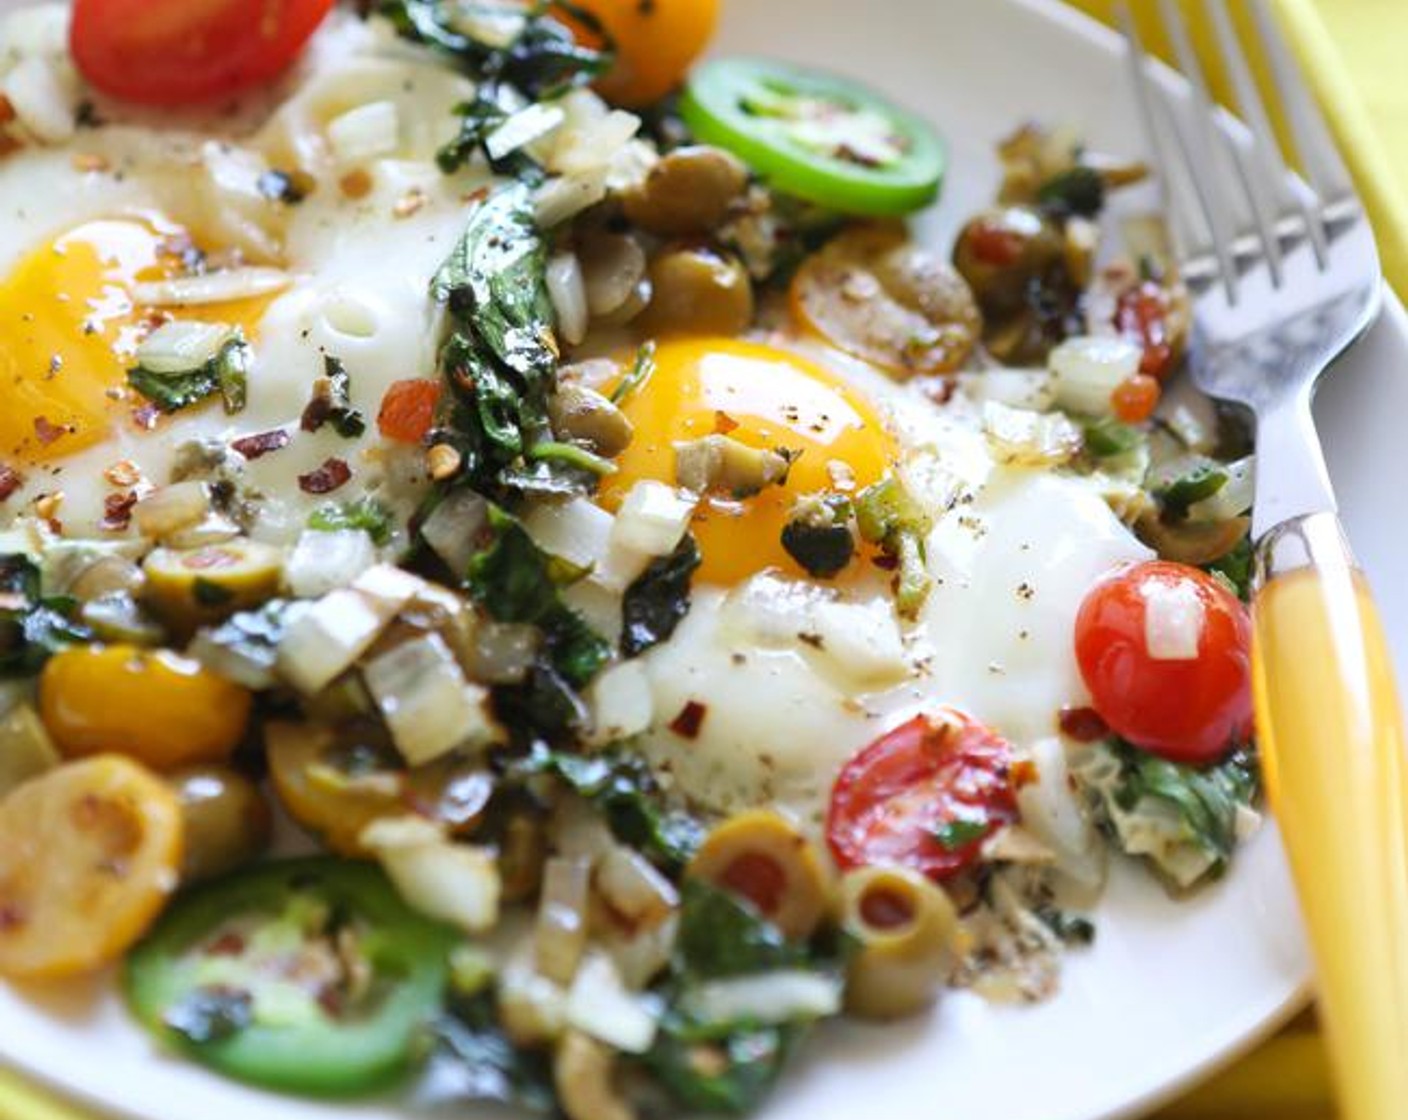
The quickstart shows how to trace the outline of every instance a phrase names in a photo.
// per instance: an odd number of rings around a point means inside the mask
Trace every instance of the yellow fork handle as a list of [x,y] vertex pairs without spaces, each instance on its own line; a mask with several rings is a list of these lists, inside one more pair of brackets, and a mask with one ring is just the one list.
[[1408,1115],[1408,774],[1403,719],[1386,640],[1368,585],[1355,565],[1334,515],[1319,514],[1284,525],[1268,535],[1258,554],[1259,587],[1255,600],[1254,687],[1259,736],[1271,805],[1280,823],[1317,967],[1319,999],[1345,1120],[1401,1120]]

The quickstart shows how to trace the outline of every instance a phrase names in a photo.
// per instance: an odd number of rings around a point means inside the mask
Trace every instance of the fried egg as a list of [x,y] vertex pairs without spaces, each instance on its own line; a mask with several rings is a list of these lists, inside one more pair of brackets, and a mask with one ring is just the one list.
[[[455,127],[446,109],[470,93],[466,81],[432,65],[399,57],[352,19],[329,28],[283,105],[253,134],[229,136],[225,124],[168,126],[117,120],[98,130],[79,131],[63,146],[28,147],[7,156],[0,174],[0,380],[7,402],[0,414],[0,461],[24,481],[2,508],[12,514],[31,504],[71,536],[102,534],[108,499],[169,481],[180,448],[194,444],[227,446],[244,436],[283,431],[290,437],[285,448],[248,462],[244,475],[250,491],[262,496],[254,535],[280,541],[297,534],[317,504],[374,490],[411,503],[418,484],[413,470],[400,483],[375,428],[376,411],[391,381],[435,376],[439,313],[427,296],[430,280],[463,230],[466,196],[477,184],[467,175],[446,177],[433,162],[435,149]],[[214,400],[162,417],[126,383],[140,343],[156,324],[171,317],[241,328],[249,344],[247,408],[231,416]],[[361,438],[299,431],[299,419],[328,357],[339,359],[349,374],[351,401],[368,422]],[[266,290],[223,302],[142,302],[155,282],[230,265],[260,266]],[[304,493],[297,481],[331,458],[347,463],[353,478],[331,495]],[[273,172],[305,172],[313,191],[295,205],[269,195]],[[347,114],[374,105],[381,129],[360,129],[362,150],[347,140]]]

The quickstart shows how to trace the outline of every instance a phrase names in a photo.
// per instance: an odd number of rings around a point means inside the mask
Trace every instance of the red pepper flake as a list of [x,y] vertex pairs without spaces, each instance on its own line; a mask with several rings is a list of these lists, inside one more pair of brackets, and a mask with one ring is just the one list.
[[871,562],[875,567],[885,571],[896,571],[899,567],[899,561],[897,557],[883,553],[879,553],[872,557]]
[[722,410],[715,410],[715,434],[728,435],[740,426],[739,422]]
[[1035,763],[1028,759],[1020,759],[1013,763],[1009,772],[1009,778],[1012,785],[1015,789],[1020,789],[1038,782],[1039,776]]
[[319,495],[333,492],[348,482],[352,476],[352,470],[345,461],[335,458],[329,458],[319,467],[309,473],[298,476],[299,487],[306,493]]
[[251,461],[284,448],[291,442],[291,434],[282,428],[235,439],[230,446],[247,460]]
[[1094,709],[1086,707],[1066,707],[1061,710],[1058,721],[1062,734],[1078,742],[1085,743],[1094,743],[1108,737],[1110,732],[1108,726],[1104,720]]
[[691,700],[684,707],[669,725],[670,730],[680,737],[692,740],[698,737],[708,710],[704,704]]
[[0,502],[6,501],[18,491],[23,485],[23,477],[12,468],[4,464],[0,464]]
[[160,410],[155,404],[147,403],[134,409],[132,413],[133,422],[141,429],[147,431],[154,430],[161,415]]
[[0,933],[10,932],[18,930],[26,924],[26,916],[20,905],[13,903],[0,904]]
[[206,956],[217,957],[236,957],[242,955],[246,948],[246,939],[239,932],[229,931],[224,933],[209,945],[205,951]]
[[35,433],[41,445],[48,446],[69,433],[70,429],[56,425],[43,416],[36,416],[33,422]]
[[108,495],[104,501],[104,516],[100,526],[103,531],[118,532],[126,530],[131,522],[133,508],[138,500],[138,495],[134,490],[126,493]]

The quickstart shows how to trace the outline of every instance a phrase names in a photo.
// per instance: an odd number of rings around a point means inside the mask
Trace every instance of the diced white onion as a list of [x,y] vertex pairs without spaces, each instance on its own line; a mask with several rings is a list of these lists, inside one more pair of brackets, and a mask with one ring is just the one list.
[[421,536],[452,572],[458,576],[463,575],[478,549],[477,539],[487,520],[487,504],[483,498],[469,490],[462,490],[451,494],[438,505],[421,526]]
[[306,530],[300,536],[285,565],[284,578],[289,593],[297,598],[318,598],[338,588],[349,585],[376,563],[375,546],[369,534],[362,530],[342,530],[330,531]]
[[983,427],[989,449],[995,460],[1005,465],[1025,467],[1054,467],[1070,461],[1081,449],[1083,438],[1079,429],[1061,412],[1041,413],[1010,407],[995,401],[988,401],[983,408]]
[[406,903],[422,914],[448,923],[470,933],[483,933],[498,923],[501,885],[496,858],[490,849],[448,842],[436,826],[420,818],[393,818],[375,821],[362,832],[360,842],[375,854]]
[[651,557],[667,556],[673,552],[685,535],[697,505],[697,496],[657,481],[645,480],[632,487],[621,504],[611,536],[612,548]]
[[574,108],[582,103],[580,98],[564,100],[564,106],[568,111],[567,125],[559,132],[557,142],[548,162],[549,169],[557,174],[571,175],[609,166],[614,155],[633,140],[641,127],[641,118],[621,110],[611,110],[604,115],[588,120],[574,115]]
[[1226,465],[1227,483],[1213,495],[1189,506],[1187,513],[1190,520],[1198,522],[1218,522],[1230,520],[1246,513],[1252,508],[1255,494],[1255,456],[1249,456]]
[[1149,580],[1140,587],[1145,603],[1145,640],[1148,656],[1154,660],[1188,661],[1197,659],[1205,618],[1204,605],[1195,586],[1185,582],[1170,584]]
[[359,106],[340,115],[329,122],[326,129],[327,137],[335,157],[340,164],[353,165],[393,154],[399,146],[400,120],[396,104],[391,101],[378,101]]
[[538,972],[559,984],[571,984],[587,946],[591,874],[591,862],[585,859],[554,856],[545,863],[534,940],[535,959]]
[[37,56],[30,56],[21,60],[4,78],[0,90],[8,100],[18,119],[35,138],[46,144],[60,144],[71,140],[75,134],[77,125],[74,99],[70,90],[66,89],[53,62]]
[[1111,415],[1113,393],[1124,382],[1138,373],[1142,355],[1140,348],[1124,339],[1111,336],[1071,338],[1054,349],[1049,357],[1049,366],[1055,378],[1056,401],[1063,408],[1073,412],[1094,416]]
[[658,1022],[649,1005],[627,989],[610,957],[600,953],[588,954],[579,968],[568,995],[567,1020],[571,1026],[624,1053],[643,1054],[649,1050],[657,1034]]
[[477,627],[474,637],[474,650],[470,669],[475,678],[494,684],[513,684],[522,682],[535,661],[541,644],[541,635],[535,626],[487,622]]
[[647,259],[643,248],[635,238],[622,234],[601,233],[583,239],[578,248],[588,306],[592,317],[607,317],[621,310],[636,292],[646,275]]
[[136,351],[136,360],[141,367],[154,374],[180,374],[200,369],[216,358],[233,333],[232,328],[226,324],[209,323],[193,320],[172,320],[161,325],[146,338]]
[[205,482],[187,480],[158,489],[137,503],[132,510],[133,521],[140,535],[157,540],[163,540],[176,532],[201,522],[210,511],[210,497]]
[[420,581],[394,568],[378,566],[363,574],[353,587],[335,590],[312,605],[287,626],[279,647],[278,665],[281,675],[299,690],[310,695],[319,692],[358,660],[416,593]]
[[595,882],[597,889],[615,913],[637,928],[655,926],[670,915],[679,906],[679,895],[674,885],[636,850],[623,846],[615,846],[598,861]]
[[294,279],[284,270],[268,267],[246,267],[197,275],[176,277],[159,281],[141,282],[131,285],[134,303],[150,307],[180,307],[209,305],[275,294],[290,287]]
[[588,745],[603,746],[635,736],[648,730],[654,719],[653,691],[645,668],[637,661],[626,661],[606,669],[592,683],[584,696],[593,717],[591,732],[586,738]]
[[584,280],[579,261],[574,253],[566,252],[553,255],[546,268],[546,286],[556,314],[558,331],[563,341],[572,346],[578,345],[585,339],[589,325],[589,311]]
[[179,550],[192,550],[226,543],[243,535],[241,528],[227,515],[217,512],[210,512],[203,519],[164,535],[163,541],[168,547]]
[[481,686],[468,682],[446,641],[437,633],[406,642],[368,662],[362,673],[399,752],[413,767],[429,763],[462,746],[481,747],[496,739],[499,732],[489,713],[489,692]]
[[542,502],[523,518],[523,527],[541,550],[580,569],[591,570],[600,566],[606,559],[615,519],[612,515],[585,498],[576,498],[563,502]]
[[523,8],[515,4],[494,3],[486,4],[449,4],[446,13],[446,22],[451,29],[485,46],[495,49],[505,49],[515,44],[523,33],[529,18]]
[[670,962],[677,939],[680,919],[677,911],[669,914],[659,923],[628,930],[613,928],[605,934],[605,947],[615,963],[624,983],[629,989],[638,991],[646,989]]
[[771,1024],[809,1018],[819,1018],[838,1014],[842,1001],[842,982],[839,978],[806,971],[781,970],[774,972],[707,982],[690,989],[682,1001],[683,1010],[692,1017],[707,1023],[729,1023],[744,1021]]
[[525,1047],[537,1046],[554,1041],[563,1033],[566,1023],[567,990],[523,964],[509,964],[500,974],[497,993],[498,1010],[506,1033],[515,1044]]
[[536,222],[540,228],[550,231],[605,199],[608,192],[608,171],[603,167],[569,176],[561,176],[549,180],[537,191],[534,201]]
[[561,107],[540,103],[534,103],[510,117],[485,139],[485,149],[491,159],[499,160],[556,132],[566,120],[566,113]]

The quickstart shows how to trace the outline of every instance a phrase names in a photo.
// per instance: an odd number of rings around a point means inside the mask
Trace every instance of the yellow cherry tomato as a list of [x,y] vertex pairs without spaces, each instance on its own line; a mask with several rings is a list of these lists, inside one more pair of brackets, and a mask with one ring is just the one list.
[[[708,45],[718,21],[718,0],[584,0],[580,6],[598,19],[617,47],[616,65],[596,87],[606,99],[629,108],[641,108],[656,102],[681,85],[692,63]],[[593,36],[581,30],[581,38],[590,41]]]
[[0,976],[15,979],[58,979],[94,970],[116,961],[145,933],[178,881],[183,835],[180,809],[173,789],[140,765],[121,756],[105,755],[61,766],[16,788],[0,803]]
[[70,758],[111,752],[130,756],[159,771],[197,763],[225,761],[245,735],[253,699],[249,691],[203,668],[199,663],[171,652],[117,645],[106,647],[76,647],[59,653],[48,662],[41,676],[39,692],[41,718],[60,753]]

